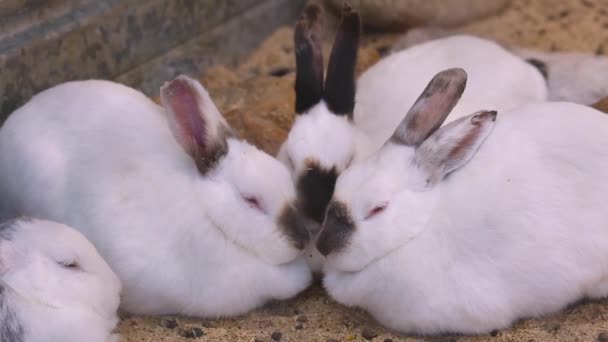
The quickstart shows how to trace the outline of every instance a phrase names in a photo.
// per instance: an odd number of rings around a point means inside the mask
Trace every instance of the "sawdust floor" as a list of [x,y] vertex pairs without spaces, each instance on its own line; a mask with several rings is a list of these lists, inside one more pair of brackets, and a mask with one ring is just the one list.
[[[516,324],[510,329],[479,336],[444,336],[429,338],[399,335],[384,329],[362,310],[346,308],[327,298],[318,280],[312,287],[293,300],[273,303],[238,318],[213,320],[177,317],[125,317],[118,328],[126,341],[140,342],[153,341],[269,341],[273,339],[283,341],[364,341],[370,339],[380,341],[608,341],[608,300],[574,305],[561,313],[542,319],[525,320]],[[285,27],[278,30],[238,66],[211,68],[202,78],[215,101],[235,129],[246,139],[271,153],[275,153],[279,144],[285,137],[293,119],[293,49],[291,28]],[[501,42],[551,51],[577,51],[604,54],[608,52],[608,0],[571,0],[565,1],[543,0],[514,0],[512,6],[500,15],[475,22],[458,29],[494,39]],[[373,64],[395,39],[395,35],[365,35],[357,72]],[[326,57],[330,47],[326,44]]]

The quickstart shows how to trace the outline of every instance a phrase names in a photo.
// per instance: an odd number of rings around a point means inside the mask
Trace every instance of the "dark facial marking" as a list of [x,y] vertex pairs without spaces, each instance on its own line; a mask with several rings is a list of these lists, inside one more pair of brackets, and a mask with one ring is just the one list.
[[537,69],[542,75],[545,80],[548,80],[548,68],[546,64],[542,61],[537,59],[531,58],[527,59],[526,58],[526,62],[537,68]]
[[320,167],[318,163],[312,162],[308,162],[306,171],[299,176],[297,184],[298,202],[298,206],[305,216],[313,220],[319,224],[323,222],[326,208],[333,194],[336,180],[338,175],[337,170],[333,168],[329,170],[325,170]]
[[355,106],[355,94],[356,88],[355,71],[361,30],[359,13],[355,12],[346,2],[343,9],[343,17],[337,33],[330,57],[328,67],[324,93],[324,98],[330,110],[334,113],[340,115],[347,115],[352,118],[352,114]]
[[9,305],[7,299],[7,290],[0,284],[0,342],[24,342],[24,330],[17,317],[14,311]]
[[296,92],[295,107],[296,113],[302,114],[321,101],[323,94],[323,59],[321,45],[321,24],[322,8],[317,4],[313,3],[309,3],[304,10],[295,28],[294,35],[294,42],[296,65],[295,94]]
[[455,106],[465,90],[467,78],[467,74],[463,69],[457,68],[445,70],[435,75],[428,84],[400,124],[391,138],[394,142],[410,146],[417,146],[440,127]]
[[310,240],[310,235],[306,227],[304,219],[298,211],[292,206],[286,206],[283,210],[279,218],[279,222],[285,233],[290,239],[295,248],[300,249],[300,250],[306,247],[306,246]]
[[325,256],[329,255],[332,252],[338,252],[347,246],[356,227],[347,207],[343,204],[337,201],[332,201],[328,206],[325,222],[316,242],[316,246],[320,253]]

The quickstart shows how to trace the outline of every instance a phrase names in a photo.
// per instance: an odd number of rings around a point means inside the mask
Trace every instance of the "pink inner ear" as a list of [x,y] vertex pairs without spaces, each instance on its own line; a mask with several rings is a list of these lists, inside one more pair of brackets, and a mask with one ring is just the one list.
[[200,99],[196,91],[188,81],[183,79],[177,78],[169,83],[163,90],[165,97],[168,101],[167,105],[171,107],[176,125],[178,130],[178,138],[185,149],[194,157],[200,156],[206,146],[206,123],[202,116],[201,110],[199,104]]

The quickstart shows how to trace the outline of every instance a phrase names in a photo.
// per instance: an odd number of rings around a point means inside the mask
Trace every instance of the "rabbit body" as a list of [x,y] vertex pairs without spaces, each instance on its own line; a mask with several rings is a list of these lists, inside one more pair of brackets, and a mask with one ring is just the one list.
[[112,332],[118,321],[117,311],[121,286],[120,281],[86,238],[70,227],[50,221],[21,218],[4,222],[0,227],[0,342],[78,342],[82,341],[103,342],[118,342],[120,337]]
[[465,70],[468,76],[467,87],[461,99],[449,116],[446,123],[484,108],[490,108],[502,113],[528,103],[547,100],[547,85],[542,75],[536,68],[491,40],[468,35],[455,35],[426,42],[389,55],[371,67],[359,77],[357,83],[356,104],[354,114],[354,124],[369,137],[372,145],[366,150],[375,152],[392,134],[404,115],[404,108],[411,106],[432,77],[441,70],[452,68],[460,68]]
[[[227,191],[221,187],[233,177],[246,177],[249,173],[264,172],[277,183],[276,197],[292,196],[281,185],[290,183],[289,175],[280,163],[251,146],[233,139],[227,141],[229,152],[218,166],[202,179],[190,157],[179,145],[170,129],[170,124],[162,108],[135,90],[113,82],[90,80],[62,84],[41,93],[10,116],[0,132],[0,186],[4,210],[60,221],[79,228],[96,246],[125,284],[121,307],[128,312],[143,314],[164,314],[177,313],[202,316],[222,316],[242,313],[270,299],[292,297],[309,284],[310,276],[305,261],[294,251],[282,245],[284,239],[276,233],[265,231],[258,216],[253,219],[243,218],[239,211],[251,209],[232,206],[233,189]],[[226,165],[243,156],[249,158],[240,175],[230,173]],[[264,249],[269,255],[261,256],[238,238],[249,239],[254,244],[272,243]],[[233,225],[224,225],[222,220],[232,220]],[[239,227],[250,227],[248,231],[238,232]],[[274,246],[271,239],[279,239]]]
[[[306,7],[297,24],[294,35],[296,62],[296,118],[286,140],[282,145],[277,156],[291,171],[297,191],[301,209],[307,219],[307,226],[313,237],[318,234],[337,177],[344,169],[365,159],[377,151],[393,133],[404,115],[404,109],[411,106],[434,74],[448,68],[462,68],[468,75],[467,90],[446,121],[450,122],[479,109],[489,108],[504,112],[528,103],[542,101],[547,98],[547,85],[542,75],[536,68],[492,41],[467,35],[452,36],[424,43],[385,57],[366,71],[356,81],[354,76],[360,32],[358,14],[346,5],[343,11],[343,17],[337,32],[327,68],[327,78],[323,81],[323,66],[319,35],[320,27],[319,19],[321,11],[314,3]],[[321,271],[323,262],[312,244],[306,251],[309,264],[315,273]]]
[[[431,334],[443,332],[484,333],[508,326],[518,319],[553,313],[582,298],[599,298],[608,296],[608,219],[605,206],[608,184],[600,180],[608,171],[608,123],[603,113],[584,106],[568,103],[544,103],[528,105],[498,117],[495,127],[469,162],[427,191],[411,190],[418,182],[411,159],[413,148],[390,143],[378,154],[354,169],[347,169],[338,180],[334,198],[348,204],[357,226],[347,246],[327,257],[324,285],[332,297],[342,303],[367,309],[383,324],[399,331]],[[385,195],[392,198],[383,214],[366,222],[358,217],[358,207]],[[365,175],[373,175],[376,181],[358,182]]]

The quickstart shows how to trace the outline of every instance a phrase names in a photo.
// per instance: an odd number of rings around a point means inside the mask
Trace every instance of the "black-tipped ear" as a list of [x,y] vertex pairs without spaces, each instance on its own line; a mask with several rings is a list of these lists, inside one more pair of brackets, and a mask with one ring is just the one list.
[[214,167],[218,162],[228,151],[227,138],[232,134],[228,125],[212,101],[207,92],[199,82],[184,75],[181,75],[161,87],[161,101],[168,114],[172,131],[177,140],[183,148],[192,158],[200,172],[204,174]]
[[400,144],[416,146],[423,142],[426,138],[440,127],[456,104],[462,95],[466,87],[467,75],[463,69],[457,68],[445,70],[435,75],[411,108],[390,139]]
[[294,35],[294,44],[296,64],[296,69],[295,92],[296,96],[295,103],[295,111],[300,115],[321,101],[323,94],[323,60],[321,44],[322,8],[316,3],[309,3],[303,11],[295,28]]
[[329,61],[325,84],[324,98],[330,110],[337,115],[347,115],[352,118],[355,103],[355,95],[356,87],[355,72],[361,29],[359,14],[345,1],[342,16],[342,21],[338,29]]

